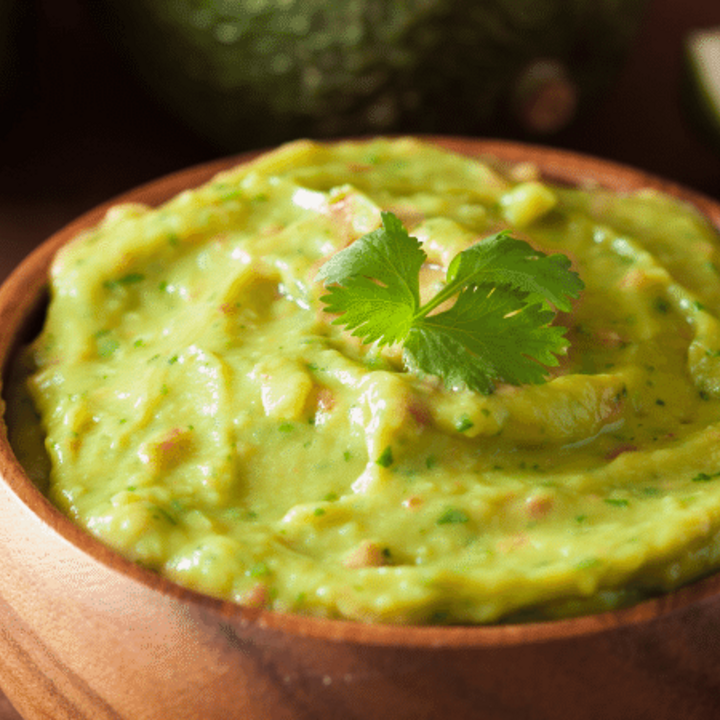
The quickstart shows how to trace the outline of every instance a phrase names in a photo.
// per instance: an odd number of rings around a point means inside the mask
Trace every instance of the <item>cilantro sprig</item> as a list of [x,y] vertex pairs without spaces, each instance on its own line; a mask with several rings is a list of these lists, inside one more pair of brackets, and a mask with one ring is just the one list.
[[[403,359],[408,370],[439,376],[448,387],[464,386],[486,394],[492,392],[497,380],[513,384],[540,383],[547,378],[547,368],[558,365],[557,356],[567,352],[565,328],[551,325],[557,311],[570,311],[572,298],[577,298],[585,285],[570,267],[570,260],[562,254],[546,255],[504,231],[488,237],[456,255],[448,267],[444,287],[427,302],[421,305],[419,273],[428,258],[417,238],[410,236],[398,218],[390,212],[382,212],[382,226],[360,238],[328,260],[316,276],[329,290],[321,299],[327,313],[340,315],[332,323],[344,326],[365,343],[384,345],[403,343]],[[432,312],[455,297],[449,309]]]

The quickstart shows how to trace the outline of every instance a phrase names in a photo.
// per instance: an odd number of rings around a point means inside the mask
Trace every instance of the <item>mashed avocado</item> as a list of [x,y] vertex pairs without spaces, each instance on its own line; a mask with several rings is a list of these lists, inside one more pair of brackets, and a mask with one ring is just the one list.
[[[334,144],[294,143],[221,175],[157,208],[121,205],[59,253],[52,269],[51,300],[44,329],[23,356],[9,395],[11,438],[30,473],[60,509],[107,545],[185,586],[239,603],[308,614],[383,622],[489,622],[575,614],[623,605],[675,587],[720,566],[720,246],[716,232],[692,210],[652,190],[621,197],[606,191],[547,186],[524,167],[503,174],[483,163],[408,138]],[[322,311],[317,270],[331,255],[379,225],[381,210],[392,210],[431,256],[422,281],[430,287],[456,252],[504,227],[544,252],[567,254],[587,287],[572,311],[556,318],[568,331],[571,349],[545,385],[499,386],[488,396],[407,373],[396,351],[361,345]]]

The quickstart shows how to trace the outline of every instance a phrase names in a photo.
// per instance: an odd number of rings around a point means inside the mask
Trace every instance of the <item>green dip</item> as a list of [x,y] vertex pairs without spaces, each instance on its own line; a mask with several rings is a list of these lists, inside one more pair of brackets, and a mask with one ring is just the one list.
[[[482,163],[411,139],[333,144],[296,142],[228,172],[156,209],[121,205],[59,253],[52,269],[51,301],[44,330],[23,356],[7,394],[12,441],[29,473],[64,513],[120,553],[189,588],[244,604],[322,616],[400,623],[490,622],[569,615],[617,607],[672,588],[720,567],[720,288],[718,235],[696,212],[652,190],[622,197],[599,189],[547,188],[524,166],[503,174]],[[380,224],[380,209],[392,210],[421,241],[432,262],[422,274],[428,288],[455,253],[503,227],[544,252],[568,254],[587,287],[573,311],[557,318],[567,328],[571,349],[545,385],[500,386],[488,396],[404,372],[398,351],[362,346],[322,311],[317,270],[332,254]]]

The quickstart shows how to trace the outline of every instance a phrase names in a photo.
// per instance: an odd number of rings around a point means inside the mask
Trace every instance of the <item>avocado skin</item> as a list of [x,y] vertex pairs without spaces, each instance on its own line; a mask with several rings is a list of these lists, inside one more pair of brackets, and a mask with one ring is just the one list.
[[552,60],[565,70],[578,114],[586,111],[606,89],[620,67],[641,18],[644,0],[323,0],[97,0],[89,4],[97,22],[154,96],[198,133],[226,150],[238,150],[280,142],[297,136],[332,137],[396,132],[498,134],[530,132],[518,116],[523,75],[535,60]]

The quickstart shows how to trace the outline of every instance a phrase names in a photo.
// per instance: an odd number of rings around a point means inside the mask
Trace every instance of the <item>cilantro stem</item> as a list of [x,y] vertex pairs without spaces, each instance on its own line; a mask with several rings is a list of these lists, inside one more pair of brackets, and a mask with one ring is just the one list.
[[424,319],[428,314],[441,305],[452,298],[458,291],[457,283],[449,283],[442,288],[437,294],[426,303],[418,308],[413,316],[413,322]]

